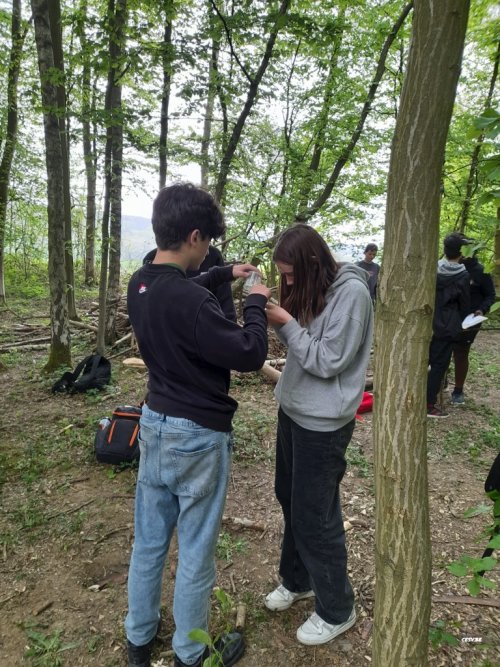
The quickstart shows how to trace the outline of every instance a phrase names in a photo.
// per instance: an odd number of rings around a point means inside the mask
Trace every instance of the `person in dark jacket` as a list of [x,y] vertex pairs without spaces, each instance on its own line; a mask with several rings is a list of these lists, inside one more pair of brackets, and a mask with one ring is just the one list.
[[[471,257],[462,257],[460,261],[465,267],[468,273],[470,285],[471,311],[474,315],[485,315],[494,303],[496,298],[495,288],[491,275],[484,272],[484,268],[479,262],[476,256]],[[459,406],[465,403],[463,390],[469,367],[469,354],[471,346],[481,327],[481,324],[462,331],[457,339],[453,344],[453,353],[455,372],[455,385],[451,395],[452,406]]]
[[[267,356],[267,322],[265,307],[271,292],[264,284],[253,287],[245,301],[242,327],[226,317],[213,293],[218,286],[235,278],[246,278],[256,268],[249,264],[215,267],[192,279],[187,279],[187,270],[197,271],[208,253],[210,240],[221,236],[226,231],[222,214],[211,194],[190,184],[176,184],[161,190],[154,202],[152,222],[158,248],[152,262],[144,264],[130,279],[127,298],[129,316],[141,354],[149,373],[147,402],[143,406],[139,433],[140,456],[135,505],[135,536],[128,578],[128,613],[125,621],[129,667],[150,667],[152,644],[159,624],[163,568],[173,531],[177,527],[179,554],[175,581],[173,611],[175,630],[172,641],[175,667],[193,666],[200,667],[209,655],[209,649],[188,636],[197,627],[207,632],[211,593],[215,580],[215,552],[230,470],[232,445],[231,424],[238,403],[228,395],[231,368],[242,372],[260,370]],[[229,667],[239,660],[245,648],[240,633],[228,633],[215,642],[223,667]]]
[[469,243],[459,234],[450,234],[444,240],[444,259],[439,260],[436,285],[436,293],[433,324],[433,334],[430,345],[429,354],[429,370],[427,386],[427,416],[432,417],[448,417],[448,413],[440,409],[436,404],[440,387],[451,359],[453,343],[457,338],[462,330],[463,319],[470,313],[470,292],[468,275],[464,265],[460,263],[462,245]]
[[[237,318],[230,282],[226,282],[214,289],[214,294],[219,302],[221,308],[227,319],[236,322]],[[219,249],[210,244],[207,255],[200,266],[198,270],[187,270],[186,274],[188,278],[193,278],[208,271],[213,266],[225,267],[225,261]],[[157,250],[153,249],[143,258],[143,263],[152,262],[156,255]]]

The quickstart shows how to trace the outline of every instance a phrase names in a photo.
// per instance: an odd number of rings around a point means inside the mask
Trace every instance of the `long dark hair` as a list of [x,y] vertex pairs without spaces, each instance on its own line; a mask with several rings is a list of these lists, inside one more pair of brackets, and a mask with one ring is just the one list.
[[279,236],[273,254],[273,261],[279,261],[293,266],[294,282],[293,286],[288,286],[284,277],[280,281],[280,302],[283,307],[304,326],[321,313],[326,305],[325,297],[327,290],[333,282],[338,271],[338,266],[328,246],[322,237],[311,227],[305,224],[298,223],[287,229]]

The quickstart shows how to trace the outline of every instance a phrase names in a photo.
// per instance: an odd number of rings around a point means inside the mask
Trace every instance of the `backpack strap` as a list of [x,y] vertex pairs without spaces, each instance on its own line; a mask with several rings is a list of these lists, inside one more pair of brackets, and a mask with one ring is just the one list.
[[99,354],[94,355],[90,354],[89,356],[82,359],[78,365],[73,372],[73,380],[72,385],[77,381],[79,376],[89,361],[94,357],[92,364],[92,372],[94,372],[101,358]]

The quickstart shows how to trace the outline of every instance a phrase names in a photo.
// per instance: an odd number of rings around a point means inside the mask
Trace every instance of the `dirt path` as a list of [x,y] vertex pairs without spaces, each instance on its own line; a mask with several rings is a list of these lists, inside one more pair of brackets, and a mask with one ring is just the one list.
[[[0,533],[0,665],[83,666],[113,667],[126,664],[122,623],[126,610],[126,577],[133,535],[133,501],[136,469],[116,470],[93,461],[92,442],[96,421],[118,405],[140,401],[146,384],[144,372],[114,364],[114,383],[109,396],[52,396],[39,372],[43,353],[4,355],[7,370],[0,375],[2,381],[0,447],[2,506]],[[295,630],[312,609],[311,599],[299,603],[286,613],[272,614],[263,607],[263,596],[276,585],[281,518],[273,490],[273,461],[275,410],[271,383],[254,374],[233,379],[233,395],[241,402],[236,423],[237,449],[218,555],[218,584],[231,597],[233,605],[244,602],[247,612],[245,629],[248,647],[240,667],[362,666],[370,664],[374,585],[374,506],[371,431],[371,414],[358,423],[349,452],[350,463],[342,491],[345,518],[354,525],[348,533],[350,574],[356,591],[359,622],[339,640],[318,648],[304,648],[295,641]],[[432,631],[434,639],[445,630],[459,640],[456,647],[441,644],[431,650],[431,665],[486,667],[500,664],[499,608],[438,601],[445,596],[468,596],[464,581],[451,576],[445,566],[465,553],[480,556],[485,543],[476,539],[488,522],[490,514],[463,519],[465,509],[488,502],[483,491],[484,478],[500,442],[500,332],[482,332],[476,342],[465,407],[454,410],[451,419],[429,424],[429,462],[433,557],[433,623],[444,623]],[[165,605],[159,643],[154,653],[158,666],[171,665],[172,621],[170,611],[175,554],[174,544],[164,583]],[[213,630],[222,627],[231,615],[214,602]],[[233,519],[251,519],[257,526],[249,528],[236,526]],[[480,594],[483,601],[499,602],[495,591]],[[463,642],[461,638],[481,638],[481,642]],[[499,583],[498,571],[491,577]],[[7,328],[0,333],[5,341]]]

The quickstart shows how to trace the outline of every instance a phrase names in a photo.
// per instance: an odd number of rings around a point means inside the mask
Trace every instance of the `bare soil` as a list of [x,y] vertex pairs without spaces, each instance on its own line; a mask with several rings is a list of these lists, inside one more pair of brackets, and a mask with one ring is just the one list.
[[[46,350],[4,353],[0,358],[6,368],[1,374],[0,479],[3,509],[0,522],[0,665],[85,666],[109,667],[127,664],[123,623],[127,605],[126,580],[133,535],[133,510],[136,467],[120,469],[96,463],[93,457],[93,437],[98,420],[119,404],[136,404],[145,396],[146,372],[122,366],[121,356],[113,361],[113,385],[102,394],[63,396],[50,394],[51,379],[41,373]],[[276,414],[272,383],[258,374],[234,375],[232,393],[240,404],[235,423],[237,437],[235,459],[218,553],[218,584],[230,597],[235,608],[240,602],[246,605],[245,631],[247,648],[240,667],[298,667],[303,665],[360,667],[371,663],[374,586],[374,514],[372,420],[370,413],[358,422],[348,455],[350,464],[342,486],[344,516],[353,526],[348,532],[349,568],[357,599],[358,621],[353,629],[334,642],[318,648],[302,647],[295,639],[295,630],[313,609],[312,600],[302,600],[285,613],[273,614],[263,607],[263,597],[276,585],[282,517],[273,490],[274,433]],[[465,580],[453,577],[445,567],[463,554],[480,557],[487,540],[480,534],[491,521],[491,512],[464,520],[464,510],[482,504],[493,506],[484,493],[484,480],[500,443],[500,331],[482,331],[475,342],[465,407],[453,409],[450,419],[429,421],[429,485],[433,557],[433,638],[445,631],[459,640],[455,647],[442,642],[429,650],[431,666],[491,667],[500,665],[499,601],[497,591],[484,591],[476,598],[470,598]],[[154,656],[157,667],[171,665],[171,598],[177,551],[173,543],[165,574],[163,620]],[[17,318],[5,311],[0,326],[0,345],[14,341]],[[214,599],[212,620],[214,634],[224,626],[229,616]],[[87,346],[74,351],[77,362],[92,349]],[[252,527],[239,526],[233,519],[250,519]],[[498,568],[490,577],[499,584]]]

